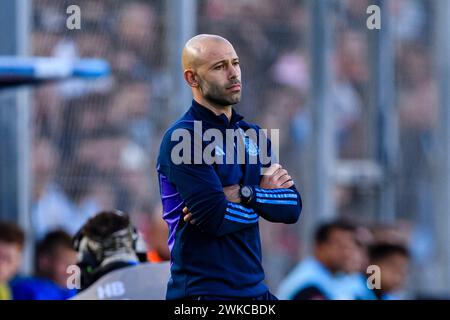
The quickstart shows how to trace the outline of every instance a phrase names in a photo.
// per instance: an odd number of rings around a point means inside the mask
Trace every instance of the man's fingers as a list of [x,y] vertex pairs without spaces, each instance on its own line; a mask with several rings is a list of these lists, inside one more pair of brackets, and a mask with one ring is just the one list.
[[268,189],[289,188],[295,184],[291,182],[292,178],[288,173],[288,171],[284,169],[280,164],[273,164],[266,170],[262,178],[260,183],[260,187],[264,189]]
[[187,213],[189,214],[186,214],[183,218],[185,222],[189,222],[192,218],[192,214],[191,213]]
[[282,168],[282,166],[281,165],[276,163],[277,164],[272,164],[267,170],[265,173],[265,175],[269,176],[273,175],[276,171]]
[[283,169],[280,169],[270,178],[275,182],[273,183],[277,183],[279,179],[283,176],[288,175],[288,174],[287,170]]
[[294,181],[292,180],[288,180],[288,181],[282,184],[281,187],[281,188],[285,188],[286,189],[292,187],[294,185]]
[[183,209],[183,213],[185,213],[185,217],[184,215],[183,219],[186,223],[190,222],[188,223],[195,224],[196,222],[196,220],[194,219],[192,219],[192,214],[188,212],[188,208],[186,207],[184,208]]
[[287,182],[293,179],[292,178],[290,175],[287,174],[282,176],[278,179],[277,183],[280,187],[284,185]]
[[184,215],[183,219],[186,223],[190,222],[188,223],[195,224],[196,222],[196,220],[194,219],[192,219],[192,214],[190,213],[188,208],[186,207],[185,206],[182,210],[182,211]]

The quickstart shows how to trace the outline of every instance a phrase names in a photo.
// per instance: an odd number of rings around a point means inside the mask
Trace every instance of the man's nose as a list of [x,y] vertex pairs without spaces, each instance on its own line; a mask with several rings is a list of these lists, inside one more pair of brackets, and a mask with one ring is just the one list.
[[238,78],[239,74],[239,73],[236,67],[234,66],[232,66],[228,69],[230,70],[229,73],[229,79],[234,79]]

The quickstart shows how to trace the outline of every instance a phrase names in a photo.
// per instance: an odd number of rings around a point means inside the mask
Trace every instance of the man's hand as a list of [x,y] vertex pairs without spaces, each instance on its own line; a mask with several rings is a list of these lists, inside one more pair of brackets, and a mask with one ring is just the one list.
[[235,203],[240,203],[241,201],[240,195],[239,190],[240,192],[240,186],[238,185],[233,185],[231,186],[225,187],[224,186],[223,191],[228,201]]
[[272,189],[285,188],[289,188],[294,185],[291,177],[286,170],[282,168],[281,164],[274,164],[268,168],[266,174],[262,178],[259,186],[263,189]]

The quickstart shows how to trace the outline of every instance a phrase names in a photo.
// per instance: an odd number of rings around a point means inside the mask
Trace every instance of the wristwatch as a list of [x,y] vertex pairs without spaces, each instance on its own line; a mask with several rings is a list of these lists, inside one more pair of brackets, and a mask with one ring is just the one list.
[[239,191],[241,199],[241,201],[244,205],[249,204],[253,197],[253,189],[249,186],[241,186],[240,190]]

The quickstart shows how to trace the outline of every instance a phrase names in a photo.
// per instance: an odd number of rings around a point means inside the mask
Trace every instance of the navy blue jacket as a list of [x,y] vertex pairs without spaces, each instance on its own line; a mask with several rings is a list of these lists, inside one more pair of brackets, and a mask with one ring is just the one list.
[[[193,101],[191,108],[166,132],[162,140],[157,166],[163,210],[163,216],[169,227],[169,248],[171,252],[171,277],[168,284],[167,299],[176,299],[202,295],[224,296],[234,298],[249,298],[264,294],[268,290],[264,283],[264,273],[261,262],[261,246],[258,223],[259,217],[275,223],[297,223],[302,207],[301,198],[295,187],[287,189],[259,189],[262,167],[270,166],[270,163],[262,164],[258,153],[260,142],[243,135],[241,137],[245,151],[245,163],[237,161],[239,145],[236,137],[234,146],[227,148],[226,143],[208,150],[218,161],[214,163],[204,161],[201,156],[208,146],[213,146],[210,141],[195,140],[194,132],[202,132],[201,140],[205,130],[214,128],[226,135],[226,129],[259,130],[258,126],[247,123],[233,109],[231,121],[224,115],[217,116],[210,110]],[[250,203],[246,206],[229,202],[226,198],[222,188],[237,184],[252,186],[255,195]],[[184,223],[182,210],[187,205],[196,224]],[[191,136],[190,149],[186,148],[180,151],[181,140]],[[233,164],[226,160],[226,152],[230,153],[231,149],[234,154]],[[187,156],[182,163],[172,155]],[[201,120],[202,131],[194,131],[195,126],[199,126]],[[257,161],[250,161],[250,155],[256,156]],[[264,142],[270,146],[270,141],[264,136]]]

